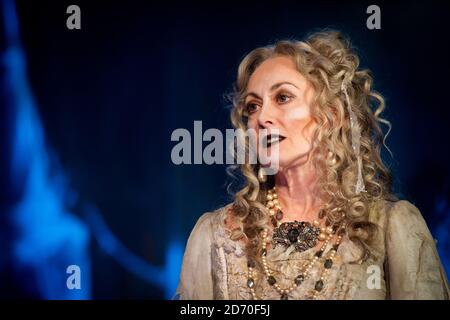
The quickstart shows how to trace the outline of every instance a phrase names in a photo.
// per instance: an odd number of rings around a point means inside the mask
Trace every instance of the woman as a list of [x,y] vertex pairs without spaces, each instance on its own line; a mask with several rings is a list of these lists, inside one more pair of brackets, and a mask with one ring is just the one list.
[[372,90],[372,78],[368,70],[358,69],[359,59],[346,40],[337,32],[327,31],[313,34],[305,41],[279,41],[274,45],[253,50],[241,61],[233,97],[232,122],[236,128],[252,129],[268,144],[257,147],[258,153],[269,152],[276,145],[279,151],[278,170],[275,175],[267,176],[263,165],[246,163],[240,167],[246,185],[235,194],[233,203],[214,212],[206,213],[198,220],[187,243],[177,294],[180,299],[449,299],[449,286],[432,237],[418,209],[408,201],[395,198],[391,191],[391,176],[380,155],[385,138],[380,127],[381,123],[391,125],[379,115],[384,109],[383,97]]

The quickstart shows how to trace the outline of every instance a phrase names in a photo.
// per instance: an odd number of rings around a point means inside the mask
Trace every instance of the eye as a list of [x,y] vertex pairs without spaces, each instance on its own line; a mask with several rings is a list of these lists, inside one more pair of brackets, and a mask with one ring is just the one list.
[[276,99],[278,103],[283,104],[290,102],[293,97],[293,96],[283,93],[281,93],[277,95]]
[[247,113],[249,115],[257,111],[258,107],[258,105],[254,103],[249,103],[245,105],[245,110]]

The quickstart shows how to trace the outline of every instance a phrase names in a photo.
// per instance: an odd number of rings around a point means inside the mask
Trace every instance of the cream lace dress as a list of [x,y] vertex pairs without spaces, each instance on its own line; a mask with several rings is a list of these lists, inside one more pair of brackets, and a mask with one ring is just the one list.
[[[375,204],[370,211],[370,220],[378,225],[381,229],[370,258],[362,262],[358,260],[362,251],[351,241],[344,236],[324,287],[316,299],[449,299],[449,288],[446,276],[435,247],[435,243],[418,209],[408,201],[403,200],[394,202],[383,200]],[[178,287],[174,299],[217,299],[236,300],[253,298],[247,286],[247,263],[242,242],[231,240],[223,222],[229,205],[216,211],[203,214],[196,223],[187,242]],[[268,250],[267,259],[270,268],[281,287],[288,287],[300,272],[301,268],[313,258],[316,249],[310,249],[301,253],[294,251],[292,246],[288,248],[278,247]],[[318,279],[322,264],[315,264],[309,277],[297,288],[289,294],[289,299],[309,299],[315,283]],[[256,294],[263,299],[280,299],[280,295],[268,284],[264,275],[258,272],[256,283]]]

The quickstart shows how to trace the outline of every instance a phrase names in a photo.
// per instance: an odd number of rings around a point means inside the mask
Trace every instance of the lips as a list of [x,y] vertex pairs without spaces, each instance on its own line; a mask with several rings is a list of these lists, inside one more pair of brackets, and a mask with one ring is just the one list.
[[286,137],[283,136],[278,134],[269,134],[265,136],[262,141],[263,145],[269,147],[284,140]]

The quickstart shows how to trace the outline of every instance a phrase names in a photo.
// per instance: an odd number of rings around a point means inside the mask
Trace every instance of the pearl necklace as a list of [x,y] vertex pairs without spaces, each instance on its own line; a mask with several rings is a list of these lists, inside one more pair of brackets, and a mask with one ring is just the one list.
[[275,229],[273,236],[273,240],[275,244],[280,244],[288,247],[292,244],[294,244],[297,251],[301,252],[316,246],[317,240],[321,241],[325,241],[329,235],[333,232],[333,228],[329,227],[324,227],[320,228],[320,223],[318,220],[314,220],[312,224],[308,222],[300,222],[296,221],[292,222],[281,223],[283,216],[283,212],[279,202],[275,187],[272,189],[268,190],[266,208],[268,209],[270,220]]
[[[262,241],[261,256],[263,268],[268,284],[274,288],[280,295],[280,300],[287,300],[289,294],[310,277],[310,271],[318,262],[323,264],[323,269],[318,280],[315,283],[314,289],[311,294],[311,298],[315,300],[325,285],[325,281],[333,264],[333,260],[335,256],[342,239],[342,237],[345,232],[345,225],[340,228],[336,227],[321,228],[321,232],[324,236],[320,237],[324,242],[315,254],[313,259],[306,265],[288,287],[282,288],[277,282],[270,269],[267,259],[268,228],[265,228],[261,233]],[[248,259],[248,273],[247,286],[250,290],[253,300],[261,299],[256,292],[255,287],[256,265],[255,261]],[[276,213],[275,210],[270,211],[274,206],[280,213],[276,218],[278,221],[282,219],[282,212],[274,186],[273,190],[269,190],[267,197],[268,202],[266,206],[269,210],[272,219]],[[324,252],[328,244],[335,234],[337,234],[336,240],[332,248],[327,253],[324,258]],[[317,227],[320,225],[316,219],[312,224]]]

